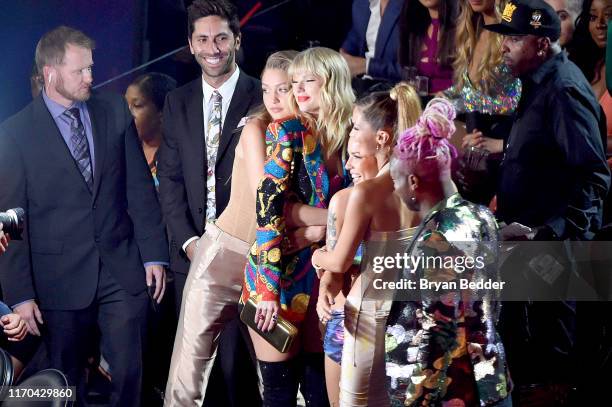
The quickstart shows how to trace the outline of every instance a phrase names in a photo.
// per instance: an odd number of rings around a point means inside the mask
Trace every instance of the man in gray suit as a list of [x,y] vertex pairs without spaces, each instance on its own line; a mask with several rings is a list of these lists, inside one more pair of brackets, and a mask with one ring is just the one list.
[[77,386],[77,398],[83,403],[84,369],[96,328],[100,329],[102,346],[110,351],[105,355],[113,370],[111,405],[139,406],[142,374],[142,353],[148,300],[146,290],[155,283],[154,299],[161,302],[165,285],[164,264],[168,263],[167,242],[153,182],[139,142],[131,115],[121,96],[91,92],[94,42],[80,31],[62,26],[45,34],[36,47],[36,63],[45,80],[43,92],[27,106],[0,126],[0,208],[23,207],[27,214],[23,240],[11,242],[11,249],[0,258],[0,280],[5,300],[26,322],[30,333],[43,336],[52,366],[65,372],[70,384]]

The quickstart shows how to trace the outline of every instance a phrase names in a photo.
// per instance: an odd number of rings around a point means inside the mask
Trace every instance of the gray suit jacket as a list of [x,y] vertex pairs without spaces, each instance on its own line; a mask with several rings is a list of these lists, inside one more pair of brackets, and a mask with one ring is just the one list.
[[129,293],[136,294],[146,289],[143,262],[168,260],[167,241],[155,189],[132,118],[122,97],[110,94],[94,93],[87,103],[92,125],[96,158],[95,162],[93,194],[90,192],[41,95],[21,111],[0,125],[0,208],[23,207],[26,211],[26,226],[23,241],[12,241],[8,251],[0,259],[0,280],[5,301],[10,305],[34,298],[46,309],[71,310],[86,308],[94,300],[100,270],[103,265]]

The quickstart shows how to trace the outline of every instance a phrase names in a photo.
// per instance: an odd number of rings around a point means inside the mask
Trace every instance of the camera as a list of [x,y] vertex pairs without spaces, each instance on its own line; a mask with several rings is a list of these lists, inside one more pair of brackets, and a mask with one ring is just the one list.
[[6,234],[10,235],[11,239],[16,240],[22,240],[22,233],[24,228],[25,212],[22,208],[14,208],[8,210],[5,212],[0,212],[0,221],[3,225],[2,231]]

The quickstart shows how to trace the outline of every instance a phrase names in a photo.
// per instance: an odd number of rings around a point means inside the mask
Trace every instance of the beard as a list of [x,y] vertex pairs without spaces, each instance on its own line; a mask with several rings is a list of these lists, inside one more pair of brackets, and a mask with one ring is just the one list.
[[78,91],[68,91],[64,85],[63,78],[59,74],[55,87],[56,92],[66,99],[76,102],[82,102],[86,101],[90,98],[91,94],[91,86],[89,85],[86,90]]

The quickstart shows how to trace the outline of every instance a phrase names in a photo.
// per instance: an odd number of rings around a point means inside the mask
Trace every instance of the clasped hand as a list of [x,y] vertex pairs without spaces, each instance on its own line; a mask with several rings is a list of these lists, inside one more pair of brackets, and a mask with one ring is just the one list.
[[268,332],[273,330],[275,326],[277,320],[280,307],[278,301],[259,301],[257,304],[254,321],[257,325],[258,330],[264,332]]

